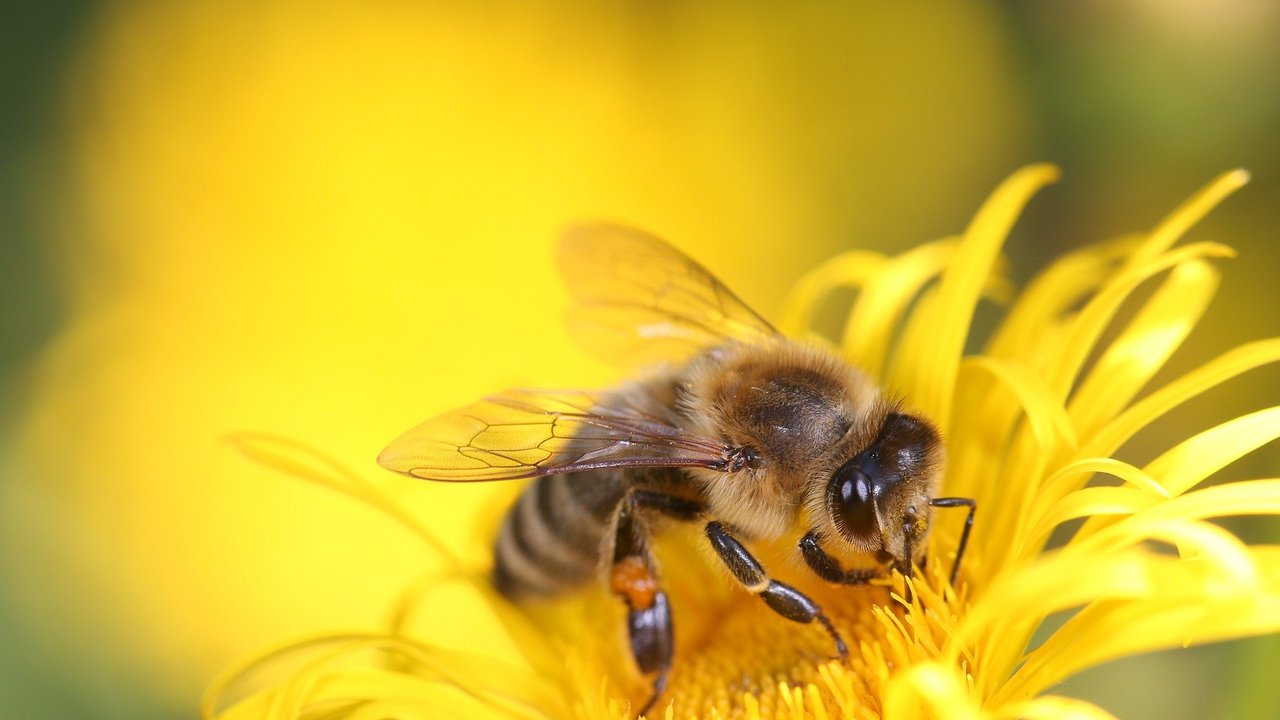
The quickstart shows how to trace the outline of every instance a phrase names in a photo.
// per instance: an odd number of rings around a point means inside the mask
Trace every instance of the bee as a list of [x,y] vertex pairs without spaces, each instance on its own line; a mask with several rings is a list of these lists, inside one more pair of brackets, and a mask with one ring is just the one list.
[[[558,261],[573,300],[570,329],[607,359],[657,363],[638,379],[606,392],[509,390],[430,420],[393,441],[377,458],[382,467],[418,478],[452,483],[535,478],[504,517],[494,548],[493,585],[511,600],[559,595],[603,574],[610,590],[626,604],[630,651],[641,673],[652,677],[652,694],[639,715],[649,710],[664,691],[674,658],[672,613],[651,552],[653,522],[662,517],[703,524],[706,541],[739,584],[788,621],[821,624],[843,658],[848,645],[817,603],[797,589],[772,578],[743,543],[799,536],[799,555],[814,574],[831,583],[858,585],[895,569],[907,575],[922,561],[933,508],[968,507],[951,574],[953,583],[977,509],[973,498],[936,497],[946,457],[938,428],[881,391],[869,377],[828,350],[787,339],[696,262],[656,237],[629,227],[601,223],[572,230],[563,237]],[[846,568],[828,550],[874,559],[873,567]]]

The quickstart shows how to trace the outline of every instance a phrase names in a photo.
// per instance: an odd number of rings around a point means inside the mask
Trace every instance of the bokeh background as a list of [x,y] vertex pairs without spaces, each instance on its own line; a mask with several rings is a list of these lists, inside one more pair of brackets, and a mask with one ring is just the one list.
[[[599,385],[617,373],[582,359],[563,336],[551,250],[556,232],[573,219],[608,218],[644,225],[689,250],[769,316],[800,273],[843,248],[896,250],[959,231],[991,187],[1019,165],[1043,159],[1062,165],[1065,180],[1034,201],[1008,248],[1019,281],[1060,250],[1150,226],[1219,171],[1245,166],[1254,181],[1193,233],[1238,248],[1204,326],[1170,364],[1168,379],[1245,340],[1280,334],[1274,287],[1280,263],[1280,4],[1269,0],[1140,0],[1026,3],[641,3],[152,2],[10,0],[0,11],[0,617],[0,718],[192,718],[202,685],[232,659],[308,631],[374,627],[399,589],[434,561],[406,532],[353,502],[249,464],[222,439],[233,430],[269,430],[307,441],[439,515],[438,531],[462,549],[473,545],[464,519],[494,496],[385,478],[371,461],[387,440],[423,418],[504,385]],[[1280,717],[1279,643],[1267,638],[1118,662],[1072,680],[1062,691],[1091,699],[1124,717]],[[1151,449],[1280,398],[1280,377],[1257,371],[1168,420]],[[1275,476],[1280,454],[1273,445],[1227,469],[1235,477]],[[1280,541],[1276,527],[1238,527],[1254,541]],[[1140,439],[1130,455],[1150,459]]]

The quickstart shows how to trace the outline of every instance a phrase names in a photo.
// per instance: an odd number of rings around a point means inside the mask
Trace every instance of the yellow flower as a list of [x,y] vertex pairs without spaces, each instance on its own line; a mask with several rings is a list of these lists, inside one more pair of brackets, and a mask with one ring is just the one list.
[[[927,244],[896,257],[850,251],[808,274],[795,289],[781,323],[789,333],[810,336],[817,311],[840,287],[860,289],[838,344],[846,355],[939,424],[950,453],[943,493],[977,498],[978,521],[955,588],[947,582],[945,562],[932,562],[912,582],[897,574],[887,586],[831,587],[785,565],[782,548],[760,548],[771,569],[816,597],[851,644],[849,659],[835,660],[823,629],[788,623],[711,571],[688,534],[676,531],[658,549],[677,618],[677,653],[671,685],[651,716],[670,718],[1019,718],[1110,717],[1084,701],[1044,694],[1055,684],[1082,669],[1125,655],[1280,630],[1280,547],[1248,546],[1211,520],[1224,516],[1280,514],[1280,480],[1264,479],[1203,486],[1217,470],[1280,435],[1280,406],[1212,426],[1139,464],[1114,457],[1137,432],[1176,407],[1255,367],[1280,360],[1280,339],[1239,346],[1160,388],[1142,391],[1196,323],[1219,282],[1211,261],[1232,253],[1214,242],[1173,246],[1186,230],[1248,178],[1241,170],[1223,175],[1147,233],[1077,250],[1055,261],[1024,289],[983,344],[973,343],[974,310],[984,296],[1002,300],[1012,293],[999,271],[1002,241],[1029,197],[1057,175],[1055,168],[1034,165],[1001,184],[961,236]],[[432,536],[429,525],[388,489],[299,444],[266,435],[242,435],[236,441],[248,455],[287,472],[333,487],[381,509],[419,534],[449,569],[414,581],[381,631],[326,634],[288,644],[226,671],[209,689],[203,713],[224,718],[421,717],[627,718],[648,691],[624,652],[620,605],[602,590],[521,609],[501,600],[484,581],[484,561],[455,557]],[[930,539],[930,558],[953,557],[963,517],[941,517]],[[236,701],[250,671],[266,666],[283,673]],[[1032,635],[1048,618],[1068,611],[1070,617],[1034,647]],[[476,520],[479,534],[490,533],[497,515]]]
[[[17,627],[57,658],[56,673],[94,697],[116,697],[119,681],[165,676],[148,701],[181,704],[212,674],[274,632],[290,636],[356,618],[368,623],[423,560],[403,531],[356,506],[250,468],[217,439],[234,428],[265,427],[308,440],[351,463],[362,463],[421,413],[512,384],[607,384],[613,370],[568,350],[557,311],[564,292],[553,279],[549,246],[562,223],[585,214],[631,219],[681,238],[684,248],[733,278],[760,308],[776,307],[792,278],[829,253],[842,234],[889,239],[953,213],[947,201],[921,203],[901,190],[920,182],[962,188],[1018,154],[1032,132],[999,15],[969,0],[928,7],[864,7],[811,1],[784,11],[692,2],[657,21],[627,4],[538,0],[476,6],[445,2],[115,1],[95,4],[56,96],[66,149],[35,163],[52,285],[62,301],[41,311],[64,320],[13,386],[14,416],[0,440],[0,560]],[[734,245],[801,235],[813,241],[742,257]],[[460,546],[467,525],[434,517],[432,529]],[[486,492],[459,492],[449,506],[480,504]],[[511,363],[512,348],[538,348]],[[516,319],[494,333],[493,318]],[[828,212],[833,191],[847,199]]]

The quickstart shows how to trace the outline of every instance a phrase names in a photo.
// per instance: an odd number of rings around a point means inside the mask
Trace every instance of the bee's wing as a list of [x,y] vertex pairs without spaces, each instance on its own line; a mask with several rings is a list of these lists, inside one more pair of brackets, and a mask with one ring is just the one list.
[[493,396],[423,423],[392,442],[377,459],[384,468],[421,478],[442,481],[472,481],[505,480],[607,468],[682,467],[727,468],[729,451],[722,443],[699,437],[636,409],[601,406],[593,394],[577,391],[534,391],[516,390]]
[[640,366],[662,360],[682,359],[729,340],[758,342],[777,335],[777,331],[702,266],[663,241],[635,228],[602,223],[577,227],[564,234],[559,255],[560,269],[574,302],[569,318],[570,330],[585,348],[605,359],[631,366]]

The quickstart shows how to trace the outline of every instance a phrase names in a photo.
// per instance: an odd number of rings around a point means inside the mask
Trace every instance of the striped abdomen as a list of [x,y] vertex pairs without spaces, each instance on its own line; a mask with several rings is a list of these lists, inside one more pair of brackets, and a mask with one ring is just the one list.
[[572,588],[595,576],[601,564],[602,555],[612,543],[608,536],[616,510],[626,493],[628,484],[620,471],[597,471],[567,475],[540,477],[527,487],[505,517],[495,547],[494,584],[503,595],[513,598],[553,595]]

